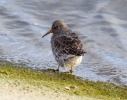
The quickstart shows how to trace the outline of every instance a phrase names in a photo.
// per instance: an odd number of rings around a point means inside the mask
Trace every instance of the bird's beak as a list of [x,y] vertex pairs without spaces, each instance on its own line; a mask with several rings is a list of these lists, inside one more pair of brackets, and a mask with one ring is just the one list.
[[51,33],[52,33],[52,29],[50,29],[47,33],[42,36],[42,38],[47,35]]

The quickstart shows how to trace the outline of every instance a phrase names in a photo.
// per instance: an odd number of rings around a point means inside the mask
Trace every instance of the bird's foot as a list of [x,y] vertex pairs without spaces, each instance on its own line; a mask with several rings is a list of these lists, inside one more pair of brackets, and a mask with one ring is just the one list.
[[71,69],[70,71],[71,75],[73,71]]
[[57,66],[59,67],[55,70],[58,71],[59,71],[60,66]]
[[73,70],[72,72],[72,65],[70,68],[70,72],[72,75]]

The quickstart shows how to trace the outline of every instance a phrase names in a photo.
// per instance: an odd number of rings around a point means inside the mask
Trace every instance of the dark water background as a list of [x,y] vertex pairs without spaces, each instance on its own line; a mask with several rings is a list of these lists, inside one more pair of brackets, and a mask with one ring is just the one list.
[[[54,59],[52,53],[50,45],[50,39],[51,35],[48,36],[42,39],[42,35],[47,32],[50,28],[53,21],[57,19],[63,19],[68,25],[72,29],[78,32],[78,34],[82,41],[84,46],[84,48],[87,53],[83,58],[82,62],[79,66],[74,68],[73,74],[81,77],[84,79],[88,79],[96,81],[96,80],[105,81],[110,81],[118,84],[122,84],[127,85],[127,0],[79,0],[81,1],[75,0],[71,0],[67,1],[67,0],[62,1],[58,0],[4,0],[0,0],[0,59],[2,59],[16,63],[22,63],[26,64],[26,67],[31,67],[35,69],[57,69],[57,64]],[[65,69],[59,69],[62,71]]]

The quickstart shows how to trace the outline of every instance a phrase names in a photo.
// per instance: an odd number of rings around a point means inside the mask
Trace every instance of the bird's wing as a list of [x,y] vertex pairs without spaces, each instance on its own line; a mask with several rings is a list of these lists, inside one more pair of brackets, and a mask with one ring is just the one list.
[[73,32],[74,33],[64,34],[62,35],[57,37],[55,40],[54,44],[55,43],[54,45],[56,49],[57,48],[59,51],[59,53],[65,54],[69,55],[69,54],[77,56],[83,56],[85,52],[83,49],[83,46],[80,40],[77,35]]

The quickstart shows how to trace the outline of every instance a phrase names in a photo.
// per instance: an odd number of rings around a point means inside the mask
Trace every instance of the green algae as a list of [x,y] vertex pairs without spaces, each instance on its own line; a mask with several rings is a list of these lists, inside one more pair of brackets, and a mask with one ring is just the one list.
[[[10,79],[19,80],[25,83],[41,88],[44,86],[45,86],[51,89],[56,91],[57,92],[62,91],[60,92],[65,92],[71,95],[84,96],[92,97],[94,98],[106,100],[127,100],[127,87],[125,86],[119,86],[112,83],[100,82],[101,81],[96,82],[87,80],[83,80],[80,78],[75,76],[68,73],[60,73],[56,71],[52,70],[35,70],[26,68],[7,62],[5,63],[1,63],[0,66],[0,78],[3,79],[9,80]],[[14,83],[16,84],[20,84],[18,81]]]

